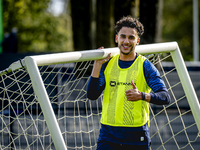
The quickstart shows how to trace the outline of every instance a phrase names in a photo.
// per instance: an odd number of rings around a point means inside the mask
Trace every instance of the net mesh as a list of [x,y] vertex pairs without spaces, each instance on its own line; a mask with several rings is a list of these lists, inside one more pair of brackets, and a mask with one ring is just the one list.
[[[95,101],[88,100],[86,94],[87,85],[93,64],[93,61],[85,61],[83,62],[71,63],[43,66],[39,67],[40,72],[55,114],[61,131],[68,150],[80,150],[78,149],[91,150],[96,149],[100,126],[100,121],[102,106],[102,95]],[[0,149],[4,150],[9,149],[55,149],[53,142],[40,106],[34,93],[30,79],[26,69],[22,68],[15,71],[1,75],[0,86]],[[170,59],[170,54],[164,54],[160,55],[150,55],[146,56],[149,60],[153,62],[158,69],[166,85],[171,96],[171,101],[170,105],[166,106],[151,105],[150,110],[150,129],[152,144],[151,149],[167,150],[168,149],[174,150],[179,149],[197,149],[200,141],[198,137],[198,130],[189,106],[180,81],[175,68],[167,67],[169,68],[163,67],[163,62]]]

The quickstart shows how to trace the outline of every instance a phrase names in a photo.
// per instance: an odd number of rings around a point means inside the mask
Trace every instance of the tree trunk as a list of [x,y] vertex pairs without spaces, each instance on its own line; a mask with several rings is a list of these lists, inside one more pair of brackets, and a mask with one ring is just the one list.
[[164,0],[159,0],[158,4],[157,7],[158,5],[157,10],[156,23],[156,27],[155,42],[157,43],[162,42],[162,24],[163,10],[163,6]]
[[153,43],[155,42],[156,28],[157,23],[155,22],[157,22],[156,18],[157,14],[157,10],[158,0],[140,0],[140,20],[141,22],[144,26],[144,34],[142,35],[141,42],[139,43],[146,44]]
[[106,48],[115,46],[114,45],[115,40],[114,37],[114,4],[114,0],[97,0],[97,8],[96,25],[96,46],[99,47],[104,46]]
[[[162,18],[162,12],[163,0],[140,0],[140,20],[141,22],[144,26],[144,33],[141,38],[140,43],[143,44],[149,44],[162,41],[161,40],[162,28],[161,20]],[[157,69],[160,70],[160,67],[159,62],[156,66]],[[155,57],[157,57],[156,55]]]
[[92,48],[91,44],[90,31],[90,0],[71,0],[71,9],[72,23],[73,33],[74,49],[75,51],[84,50],[88,50]]
[[123,16],[127,16],[129,15],[133,17],[138,17],[137,12],[137,2],[140,0],[127,0],[122,3],[122,1],[120,0],[115,0],[115,20],[117,21],[123,17]]

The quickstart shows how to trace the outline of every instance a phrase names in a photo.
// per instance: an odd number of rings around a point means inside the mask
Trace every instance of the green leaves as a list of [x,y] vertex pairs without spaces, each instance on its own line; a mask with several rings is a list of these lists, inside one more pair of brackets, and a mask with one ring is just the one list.
[[3,17],[4,33],[10,33],[13,27],[17,27],[18,31],[17,35],[18,39],[18,52],[51,52],[72,51],[73,49],[71,37],[71,27],[69,23],[72,19],[66,14],[56,17],[48,11],[48,7],[51,0],[16,0],[3,0]]

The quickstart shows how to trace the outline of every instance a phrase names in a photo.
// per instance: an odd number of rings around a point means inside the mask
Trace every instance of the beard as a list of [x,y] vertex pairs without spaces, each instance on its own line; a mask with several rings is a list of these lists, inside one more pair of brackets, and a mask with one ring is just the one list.
[[123,50],[121,50],[121,46],[122,48],[123,46],[124,45],[119,46],[120,52],[125,55],[128,55],[133,51],[134,47],[133,46],[129,48],[131,49],[127,52],[123,52]]

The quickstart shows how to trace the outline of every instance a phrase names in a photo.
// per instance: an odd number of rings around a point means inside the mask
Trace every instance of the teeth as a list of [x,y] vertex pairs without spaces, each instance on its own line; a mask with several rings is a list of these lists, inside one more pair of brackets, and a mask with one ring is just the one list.
[[129,48],[129,46],[124,46],[125,48]]

